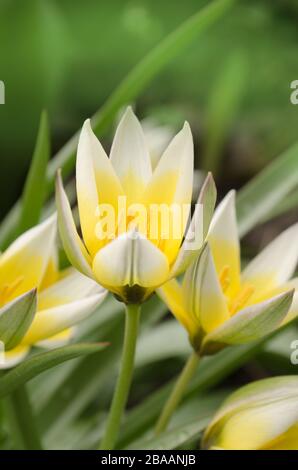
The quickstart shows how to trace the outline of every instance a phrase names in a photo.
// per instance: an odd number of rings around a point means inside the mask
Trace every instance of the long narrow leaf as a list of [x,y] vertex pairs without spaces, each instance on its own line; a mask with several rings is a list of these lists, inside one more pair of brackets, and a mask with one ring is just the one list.
[[0,398],[1,398],[8,394],[34,377],[42,372],[68,360],[84,355],[94,354],[107,346],[106,342],[101,344],[79,344],[71,345],[55,349],[55,350],[45,352],[37,354],[23,362],[3,376],[0,380]]
[[24,188],[21,200],[21,206],[19,222],[19,226],[16,234],[22,233],[39,222],[41,212],[45,197],[46,177],[46,172],[50,154],[50,140],[48,119],[46,111],[43,111],[41,115],[37,139],[31,165]]
[[298,186],[298,142],[276,159],[255,177],[238,193],[237,202],[237,211],[240,233],[242,236],[264,219],[268,213],[294,189]]

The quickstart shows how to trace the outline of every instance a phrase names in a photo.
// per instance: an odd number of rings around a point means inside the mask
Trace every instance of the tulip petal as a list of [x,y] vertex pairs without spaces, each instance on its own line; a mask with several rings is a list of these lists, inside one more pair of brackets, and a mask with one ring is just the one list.
[[281,436],[295,425],[298,419],[298,397],[297,392],[298,382],[298,378],[294,376],[285,376],[266,379],[251,383],[241,388],[232,394],[223,404],[208,427],[203,438],[203,448],[210,448],[214,446],[218,446],[224,449],[245,449],[249,450],[269,448],[272,441]]
[[204,338],[202,346],[202,354],[211,354],[219,350],[226,345],[239,344],[244,344],[261,338],[267,335],[276,329],[281,323],[286,316],[291,306],[294,290],[281,294],[263,302],[247,307],[240,311],[223,324],[211,332]]
[[91,129],[90,120],[86,120],[84,124],[81,133],[78,146],[76,169],[77,195],[81,226],[84,240],[87,247],[91,255],[95,255],[99,248],[103,246],[103,241],[97,237],[97,231],[99,204],[110,204],[116,211],[118,206],[118,198],[123,192],[121,186],[110,161],[100,143]]
[[[147,207],[154,205],[158,207],[163,205],[174,210],[170,211],[167,221],[168,225],[168,237],[162,237],[163,228],[160,217],[155,223],[156,226],[154,231],[157,233],[157,245],[167,256],[170,264],[174,261],[178,253],[188,220],[190,209],[193,181],[193,143],[191,131],[189,126],[186,122],[183,128],[173,139],[163,154],[145,191],[143,200]],[[178,209],[180,213],[180,219],[177,223],[177,211],[174,209]],[[153,218],[150,216],[150,223],[153,224]]]
[[53,349],[64,346],[64,345],[69,343],[73,338],[76,332],[76,327],[71,327],[73,328],[68,328],[57,334],[37,343],[36,346],[47,349]]
[[211,331],[226,321],[230,317],[225,297],[221,289],[216,272],[214,263],[209,246],[206,244],[203,250],[199,257],[186,271],[183,282],[183,291],[186,304],[186,310],[192,314],[197,319],[203,330],[207,333]]
[[38,311],[47,309],[72,302],[98,293],[106,294],[106,290],[96,282],[78,272],[74,268],[69,268],[62,272],[62,278],[54,284],[41,292],[38,297]]
[[59,278],[59,262],[57,248],[55,245],[47,267],[44,274],[42,281],[40,285],[40,290],[42,290],[46,288],[50,285],[57,281]]
[[[256,407],[252,409],[243,410],[232,416],[225,425],[218,439],[218,445],[228,450],[250,450],[261,449],[265,447],[267,443],[280,436],[283,432],[289,428],[294,419],[298,420],[297,403],[297,399],[292,400],[288,399],[287,402],[275,403],[269,404],[265,407],[260,408]],[[279,417],[278,421],[273,418],[274,413]]]
[[195,209],[193,216],[184,241],[181,247],[177,258],[171,271],[171,277],[176,277],[184,271],[198,255],[208,231],[212,217],[216,201],[216,187],[211,173],[208,174],[202,187]]
[[128,107],[121,120],[117,128],[111,150],[110,159],[121,183],[128,200],[127,203],[129,205],[135,202],[139,202],[143,192],[152,175],[151,163],[148,149],[146,144],[144,134],[141,125],[133,112],[131,107]]
[[268,450],[298,450],[298,424],[296,423],[291,427],[284,433],[280,435],[272,441],[266,444],[263,448],[263,449]]
[[73,218],[70,205],[62,183],[61,175],[60,171],[57,175],[56,184],[56,201],[58,217],[59,230],[64,249],[69,260],[80,272],[92,278],[93,274],[91,267],[90,268],[91,261],[90,257],[77,232]]
[[149,118],[146,118],[141,122],[147,146],[148,146],[151,162],[152,167],[154,170],[162,154],[171,140],[174,136],[174,130],[169,126],[163,125],[159,125]]
[[59,333],[85,319],[98,307],[105,297],[105,293],[100,293],[95,295],[91,296],[65,304],[39,311],[36,316],[29,330],[23,339],[22,343],[26,345],[36,344]]
[[159,249],[143,236],[137,232],[129,232],[120,236],[98,252],[93,263],[93,269],[98,282],[107,287],[133,286],[138,285],[144,287],[156,287],[167,281],[169,270],[167,259]]
[[27,346],[20,345],[12,349],[1,354],[0,366],[0,370],[4,369],[8,369],[13,367],[22,362],[29,353],[31,347]]
[[199,325],[197,319],[192,317],[185,309],[185,303],[183,295],[182,287],[176,279],[172,279],[164,284],[156,290],[157,295],[159,296],[168,307],[171,312],[176,318],[187,330],[191,336],[195,335],[196,331],[199,329]]
[[230,191],[218,206],[210,225],[209,233],[207,238],[211,248],[217,272],[219,277],[226,267],[228,267],[230,279],[229,286],[227,290],[227,295],[234,295],[240,287],[240,250],[235,207],[235,191]]
[[33,320],[36,310],[36,290],[32,290],[18,297],[0,309],[0,339],[5,345],[5,349],[8,350],[14,348],[19,344],[29,328]]
[[244,283],[247,282],[257,287],[258,288],[257,293],[260,293],[260,289],[262,290],[262,294],[281,285],[290,279],[293,274],[297,264],[298,258],[298,223],[288,228],[283,232],[268,245],[266,246],[264,250],[251,261],[244,270],[242,274],[242,279]]
[[3,287],[7,286],[7,294],[5,301],[7,302],[20,295],[34,288],[38,288],[41,283],[52,253],[55,241],[56,233],[56,214],[41,224],[29,230],[22,235],[14,242],[10,246],[0,257],[0,286]]

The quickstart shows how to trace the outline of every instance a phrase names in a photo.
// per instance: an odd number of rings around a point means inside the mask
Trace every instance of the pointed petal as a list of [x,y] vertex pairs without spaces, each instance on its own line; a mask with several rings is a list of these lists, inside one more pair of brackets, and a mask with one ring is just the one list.
[[149,118],[146,118],[141,122],[146,141],[149,151],[151,162],[152,168],[155,169],[158,162],[162,154],[171,140],[174,136],[174,131],[172,127],[165,125],[159,125]]
[[287,282],[276,289],[273,292],[274,295],[281,293],[283,293],[294,289],[295,290],[293,298],[292,303],[287,314],[282,323],[283,325],[291,321],[295,318],[298,317],[298,277],[296,277]]
[[67,268],[62,274],[62,278],[54,284],[50,286],[39,294],[38,299],[38,311],[47,309],[74,301],[79,300],[94,294],[107,292],[98,283],[83,275],[74,269],[72,268]]
[[157,287],[167,280],[169,272],[168,262],[163,253],[144,237],[137,232],[129,232],[122,235],[98,252],[93,263],[93,269],[98,282],[105,286],[116,287],[138,285],[144,287]]
[[185,274],[183,282],[183,289],[186,306],[187,311],[191,313],[198,321],[204,331],[208,333],[226,321],[229,317],[229,313],[225,297],[221,289],[216,272],[213,259],[211,253],[210,248],[206,245],[198,259],[189,267]]
[[80,136],[78,148],[76,170],[77,192],[80,219],[83,236],[84,241],[91,255],[95,255],[99,248],[103,245],[103,241],[96,236],[96,231],[98,220],[98,216],[99,204],[111,204],[116,209],[118,205],[118,198],[123,192],[121,186],[112,166],[110,161],[107,156],[99,141],[94,134],[91,128],[90,122],[88,119],[84,124]]
[[38,312],[29,330],[22,341],[23,344],[34,344],[53,336],[74,325],[88,317],[101,303],[105,297],[105,293],[102,293],[91,296],[65,304],[39,311]]
[[176,318],[187,330],[191,336],[195,334],[198,328],[198,324],[192,316],[186,311],[182,288],[178,281],[175,279],[173,279],[167,282],[157,289],[156,293],[163,301],[168,307],[171,312]]
[[210,333],[205,337],[202,346],[202,354],[211,354],[226,345],[243,344],[260,339],[275,330],[286,316],[288,312],[292,302],[294,292],[290,291],[276,296],[263,302],[247,307],[239,312]]
[[216,187],[211,173],[208,174],[202,187],[195,209],[192,219],[183,243],[171,272],[171,276],[176,277],[184,271],[198,255],[208,231],[212,217],[216,201]]
[[128,205],[135,202],[139,202],[143,192],[152,175],[151,163],[148,149],[146,144],[144,134],[141,125],[133,112],[131,107],[128,107],[121,120],[117,128],[111,150],[110,159],[113,166],[118,176],[128,200]]
[[264,250],[251,261],[244,270],[242,274],[243,282],[248,282],[258,288],[258,293],[262,287],[262,293],[275,288],[281,285],[290,279],[293,274],[297,264],[298,258],[298,222],[284,231],[268,245],[266,246]]
[[10,289],[11,295],[6,298],[6,302],[34,288],[39,287],[42,280],[54,247],[56,232],[56,214],[41,224],[29,230],[19,237],[0,257],[0,286],[6,286],[10,287],[15,284],[15,289]]
[[36,310],[36,288],[18,297],[0,309],[0,339],[5,345],[5,349],[8,350],[17,346],[21,341],[32,323]]
[[12,349],[1,354],[0,365],[0,370],[8,369],[13,367],[22,362],[29,353],[31,347],[20,345]]
[[58,251],[56,243],[55,245],[47,267],[44,274],[42,281],[40,285],[40,290],[42,290],[46,288],[50,285],[57,281],[59,277],[59,266]]
[[209,233],[207,238],[211,248],[217,272],[219,277],[225,267],[229,266],[230,282],[230,287],[227,293],[232,295],[236,293],[240,285],[240,250],[235,207],[235,191],[230,191],[219,205],[216,210],[210,225]]
[[91,260],[89,255],[77,232],[73,218],[70,205],[62,184],[61,173],[58,171],[56,182],[56,201],[58,217],[59,230],[64,249],[68,258],[72,265],[76,267],[82,273],[92,278],[93,274],[91,267]]
[[76,327],[71,327],[73,328],[68,328],[57,334],[44,340],[37,343],[36,346],[43,348],[49,349],[53,349],[64,346],[72,340],[74,336],[76,331]]
[[[167,148],[161,158],[146,189],[143,200],[147,207],[151,205],[164,205],[169,208],[173,207],[178,208],[182,217],[177,225],[176,210],[171,212],[168,221],[169,233],[167,239],[162,237],[162,225],[159,220],[155,231],[158,233],[158,245],[168,258],[170,264],[174,261],[178,253],[188,220],[190,209],[193,181],[193,143],[191,131],[189,126],[186,122],[183,129],[176,135]],[[152,223],[152,217],[149,222]]]

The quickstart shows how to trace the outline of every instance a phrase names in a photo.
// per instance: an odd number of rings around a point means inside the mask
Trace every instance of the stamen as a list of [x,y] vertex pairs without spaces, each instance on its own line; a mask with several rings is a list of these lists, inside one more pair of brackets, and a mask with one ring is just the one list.
[[230,307],[230,311],[231,315],[233,315],[239,310],[244,307],[247,302],[253,293],[254,293],[255,289],[252,285],[248,284],[244,286],[243,287],[238,294],[232,301]]
[[230,273],[230,266],[226,265],[227,266],[224,266],[220,274],[219,278],[222,289],[225,294],[226,291],[229,287],[231,282]]
[[13,283],[9,284],[5,284],[0,291],[0,306],[2,306],[6,304],[8,298],[11,297],[11,296],[20,285],[23,282],[24,278],[23,276],[19,276]]

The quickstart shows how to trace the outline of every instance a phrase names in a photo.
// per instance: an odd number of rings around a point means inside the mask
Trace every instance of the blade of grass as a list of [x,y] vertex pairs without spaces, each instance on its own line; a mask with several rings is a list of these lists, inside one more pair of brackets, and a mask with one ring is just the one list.
[[297,189],[295,188],[291,193],[287,195],[287,197],[280,202],[268,213],[267,213],[263,219],[263,222],[265,222],[282,215],[293,210],[298,210],[298,187]]
[[294,189],[298,186],[298,143],[296,143],[277,158],[269,165],[249,182],[244,188],[239,191],[237,198],[237,213],[239,225],[239,229],[241,236],[245,235],[251,229],[264,219],[268,213]]
[[[92,121],[93,130],[98,135],[102,134],[113,121],[117,112],[121,107],[135,99],[158,73],[172,60],[180,53],[197,37],[201,34],[219,19],[228,9],[233,4],[235,0],[216,0],[201,10],[186,21],[159,44],[142,60],[137,64],[120,84],[108,99],[101,109],[93,116]],[[52,160],[48,166],[47,176],[46,195],[48,196],[52,193],[54,186],[54,180],[57,169],[61,167],[64,175],[70,174],[74,166],[75,156],[79,133],[76,133],[62,148]],[[15,236],[16,224],[18,220],[20,211],[20,202],[17,202],[4,219],[0,231],[0,246],[3,250],[12,241]]]
[[41,115],[38,133],[36,143],[30,168],[25,184],[21,200],[19,223],[16,234],[17,235],[22,233],[39,222],[41,212],[45,197],[45,192],[46,170],[50,155],[50,141],[48,117],[46,111],[43,111]]
[[217,78],[214,88],[213,93],[211,94],[206,114],[206,132],[202,158],[202,168],[207,171],[211,171],[216,177],[220,168],[222,153],[224,145],[229,136],[229,131],[235,120],[237,112],[239,108],[241,99],[245,90],[246,67],[246,63],[242,54],[237,53],[227,60],[223,70]]
[[0,398],[1,398],[12,392],[19,387],[39,374],[52,367],[69,360],[73,359],[82,355],[87,355],[94,354],[107,346],[107,343],[98,344],[78,344],[61,347],[54,350],[37,354],[23,362],[19,365],[12,369],[0,379]]

